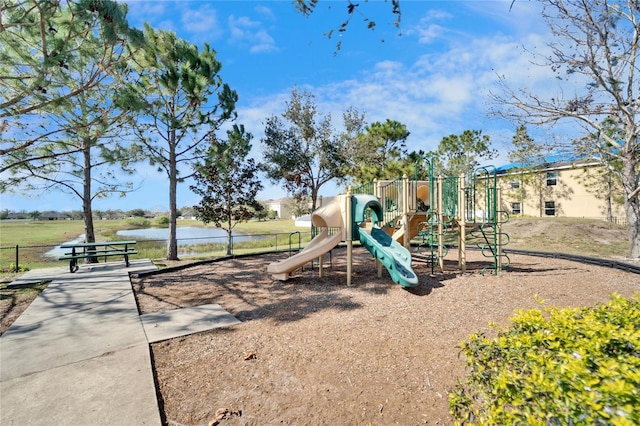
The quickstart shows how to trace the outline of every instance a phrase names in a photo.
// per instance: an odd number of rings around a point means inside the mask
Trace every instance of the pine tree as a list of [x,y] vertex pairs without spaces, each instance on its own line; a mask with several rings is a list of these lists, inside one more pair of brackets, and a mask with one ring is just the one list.
[[39,193],[53,189],[75,195],[82,201],[86,241],[95,242],[92,214],[92,200],[116,193],[126,192],[131,187],[131,183],[119,183],[114,178],[115,167],[130,173],[129,163],[135,158],[135,152],[118,142],[124,123],[125,110],[115,100],[122,76],[126,76],[126,63],[129,57],[124,43],[134,47],[140,44],[141,32],[129,27],[126,20],[126,5],[110,0],[99,2],[82,0],[57,2],[31,0],[18,2],[6,1],[1,4],[3,19],[0,32],[0,108],[2,157],[0,190]]
[[538,199],[539,213],[541,217],[543,213],[543,205],[544,191],[546,187],[546,177],[541,174],[545,160],[543,154],[544,148],[535,142],[530,136],[525,125],[520,125],[512,139],[512,148],[508,153],[508,157],[511,162],[515,163],[515,167],[509,171],[514,173],[518,176],[519,188],[516,189],[516,198],[519,202],[521,207],[521,214],[525,216],[525,199],[527,198],[529,187]]
[[494,158],[498,154],[495,150],[491,148],[489,136],[483,135],[481,130],[465,130],[462,134],[458,135],[453,134],[443,138],[438,146],[437,155],[438,159],[437,163],[442,168],[436,172],[445,176],[458,176],[462,174],[469,177],[480,164],[480,160],[484,159],[488,160]]
[[387,119],[384,123],[375,122],[365,127],[364,132],[360,133],[355,141],[355,146],[350,157],[351,163],[350,174],[357,183],[366,183],[378,179],[394,179],[402,176],[407,155],[406,148],[406,141],[410,134],[405,125],[395,120]]
[[[145,46],[138,53],[132,66],[139,75],[139,83],[131,88],[130,95],[141,117],[136,120],[136,133],[150,163],[166,173],[169,185],[169,232],[167,250],[167,260],[177,260],[177,185],[190,175],[180,176],[181,165],[190,166],[203,156],[203,142],[227,120],[235,118],[235,104],[238,95],[224,83],[219,75],[221,64],[216,57],[216,52],[206,43],[202,49],[178,37],[172,32],[154,30],[148,25],[144,25]],[[217,94],[216,103],[210,99]],[[209,132],[202,131],[209,128]]]

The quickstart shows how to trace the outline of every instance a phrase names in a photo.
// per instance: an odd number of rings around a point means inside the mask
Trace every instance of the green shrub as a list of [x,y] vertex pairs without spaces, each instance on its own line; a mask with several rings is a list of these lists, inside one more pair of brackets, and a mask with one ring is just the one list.
[[164,227],[168,227],[170,222],[169,217],[165,216],[160,216],[155,219],[155,221],[157,226]]
[[548,308],[543,311],[536,309],[517,312],[509,329],[498,332],[495,338],[490,339],[482,335],[473,335],[462,346],[470,372],[465,381],[459,382],[449,397],[451,413],[457,424],[513,424],[640,425],[640,308],[640,295],[627,299],[614,294],[608,303],[589,308]]
[[10,263],[8,267],[6,267],[0,268],[0,272],[5,273],[10,272],[26,272],[30,270],[31,269],[27,266],[23,265],[19,265],[16,271],[16,267],[15,263]]
[[140,217],[136,216],[136,217],[127,218],[126,223],[131,226],[141,228],[146,228],[150,226],[150,222],[149,220],[142,217]]

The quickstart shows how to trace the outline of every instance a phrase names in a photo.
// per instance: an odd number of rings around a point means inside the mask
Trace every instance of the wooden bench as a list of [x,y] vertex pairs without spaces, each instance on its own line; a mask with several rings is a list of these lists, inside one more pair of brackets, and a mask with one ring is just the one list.
[[105,258],[115,256],[123,256],[127,267],[130,265],[129,260],[129,255],[138,254],[134,247],[137,241],[112,241],[108,242],[82,243],[70,243],[61,245],[60,248],[65,249],[71,249],[71,252],[63,254],[58,260],[70,260],[70,272],[73,273],[79,269],[78,260],[90,258],[97,259],[101,257]]

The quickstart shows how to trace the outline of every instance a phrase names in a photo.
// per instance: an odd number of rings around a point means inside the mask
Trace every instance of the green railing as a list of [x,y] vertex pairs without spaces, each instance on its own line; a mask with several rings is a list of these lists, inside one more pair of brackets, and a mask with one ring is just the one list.
[[352,194],[357,195],[361,194],[362,195],[374,195],[375,193],[374,182],[368,182],[352,189]]
[[379,195],[383,208],[383,223],[387,226],[394,226],[397,218],[404,213],[403,196],[403,178],[399,178],[380,186]]

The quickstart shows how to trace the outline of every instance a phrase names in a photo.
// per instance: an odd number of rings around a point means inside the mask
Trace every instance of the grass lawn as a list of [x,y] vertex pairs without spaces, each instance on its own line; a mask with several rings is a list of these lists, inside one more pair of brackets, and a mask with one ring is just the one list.
[[[30,269],[60,265],[65,264],[55,259],[41,256],[55,246],[74,239],[84,233],[84,222],[80,220],[62,220],[60,221],[0,221],[0,270],[5,271],[15,264],[15,246],[19,245],[19,264]],[[252,221],[236,225],[234,229],[235,234],[286,234],[298,231],[305,232],[306,228],[297,228],[292,220],[274,220],[272,221]],[[116,234],[117,230],[134,229],[132,225],[125,220],[95,220],[94,227],[97,241],[107,241],[120,239]],[[153,244],[140,244],[139,257],[155,259],[164,257],[166,253],[163,242]],[[213,224],[206,225],[201,222],[193,220],[178,220],[178,227],[199,227],[216,228]],[[223,247],[218,249],[220,255],[224,254]],[[284,241],[286,236],[280,236],[278,241]],[[150,226],[154,224],[153,220],[149,220]],[[28,248],[26,246],[38,246]]]
[[[541,251],[568,253],[607,258],[625,258],[629,245],[624,227],[597,220],[561,218],[513,218],[502,228],[509,236],[510,241],[507,247]],[[30,269],[67,264],[54,258],[47,258],[42,255],[60,243],[76,238],[84,232],[83,221],[0,221],[0,271],[12,270],[15,263],[15,246],[19,245],[19,264]],[[234,234],[270,234],[274,236],[265,240],[234,243],[232,253],[237,254],[288,248],[290,239],[295,248],[298,243],[298,236],[290,233],[300,232],[303,246],[310,239],[309,229],[297,227],[292,220],[274,220],[270,221],[252,221],[236,225]],[[94,224],[97,242],[122,239],[115,234],[119,230],[136,228],[125,220],[97,220]],[[196,241],[188,248],[189,254],[179,256],[186,259],[199,259],[225,255],[225,239],[221,238],[217,244],[203,244]],[[163,263],[166,256],[166,243],[159,241],[139,241],[136,248],[139,254],[133,258],[148,258],[158,263]],[[216,227],[194,220],[180,220],[177,227]],[[457,238],[454,234],[445,236],[446,243],[457,244]],[[30,248],[25,246],[39,246]]]

